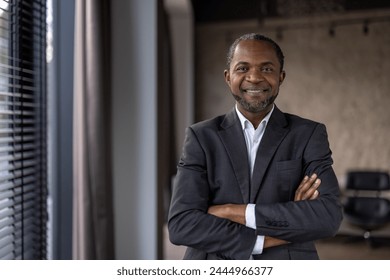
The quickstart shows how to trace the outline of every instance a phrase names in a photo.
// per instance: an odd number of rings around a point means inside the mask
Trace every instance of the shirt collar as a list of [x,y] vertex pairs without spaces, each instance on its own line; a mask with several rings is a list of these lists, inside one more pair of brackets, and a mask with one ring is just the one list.
[[[237,103],[235,106],[235,109],[240,120],[242,127],[243,131],[246,127],[246,125],[244,125],[248,122],[249,123],[251,122],[238,110]],[[272,108],[269,113],[265,116],[261,122],[262,123],[267,124],[274,110],[275,106],[274,103],[272,107]]]

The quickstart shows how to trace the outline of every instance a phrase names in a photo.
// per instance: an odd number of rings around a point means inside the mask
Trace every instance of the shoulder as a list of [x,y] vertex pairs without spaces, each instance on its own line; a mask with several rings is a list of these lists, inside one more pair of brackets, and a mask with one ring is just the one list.
[[288,113],[284,113],[285,116],[289,124],[294,125],[296,125],[301,126],[299,125],[308,126],[316,126],[322,124],[314,120],[306,118],[293,114]]
[[308,133],[312,132],[317,129],[322,130],[326,130],[326,128],[324,124],[320,122],[307,118],[293,114],[283,112],[278,109],[278,110],[275,111],[275,123],[278,123],[284,126],[285,124],[290,130],[291,131],[299,131],[303,132],[304,131]]
[[190,128],[197,130],[207,128],[216,128],[220,126],[222,122],[225,117],[225,115],[221,115],[210,119],[200,121],[191,125]]
[[201,121],[190,126],[190,128],[194,130],[194,131],[213,130],[217,131],[223,129],[225,129],[234,125],[239,121],[238,117],[234,109],[229,112],[225,114],[221,115],[202,121]]
[[218,131],[220,128],[222,123],[226,116],[227,115],[221,115],[219,116],[201,121],[198,122],[191,125],[192,126],[188,127],[196,133],[200,133],[203,131]]
[[288,113],[281,111],[276,105],[273,113],[271,117],[275,122],[281,125],[298,126],[315,126],[319,124],[319,123],[313,120],[299,116],[294,114]]
[[289,124],[290,130],[292,133],[292,135],[296,135],[300,137],[301,137],[305,135],[311,138],[314,135],[321,135],[321,137],[323,137],[327,138],[328,136],[326,127],[323,123],[310,119],[299,116],[292,114],[286,113],[285,115],[287,120]]

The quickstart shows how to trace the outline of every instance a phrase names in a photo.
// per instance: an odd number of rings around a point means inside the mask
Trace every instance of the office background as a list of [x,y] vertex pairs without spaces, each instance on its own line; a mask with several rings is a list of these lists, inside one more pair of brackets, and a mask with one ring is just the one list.
[[[11,22],[26,23],[22,18],[38,11],[44,16],[47,3],[47,43],[46,64],[38,69],[48,74],[39,81],[47,81],[47,98],[35,98],[36,106],[23,101],[15,104],[45,117],[39,139],[42,151],[34,150],[39,176],[30,170],[29,176],[43,178],[35,183],[10,179],[7,173],[1,186],[0,215],[0,250],[6,258],[28,258],[39,247],[41,259],[163,259],[174,249],[168,242],[165,227],[171,184],[183,141],[185,127],[195,122],[223,113],[232,108],[233,102],[223,77],[226,50],[233,39],[243,33],[260,32],[276,39],[285,52],[287,77],[276,103],[284,111],[304,116],[326,124],[335,162],[334,167],[343,189],[347,170],[377,170],[388,172],[390,163],[389,128],[389,100],[390,7],[386,1],[331,0],[327,1],[301,0],[294,1],[278,0],[191,0],[66,0],[19,1],[1,1],[5,27],[3,50],[14,50],[15,44],[8,42],[23,42],[24,35],[11,37]],[[48,201],[40,201],[40,216],[33,222],[24,213],[36,213],[26,192],[37,192],[42,199],[47,190]],[[37,235],[42,242],[35,243],[24,236],[32,223],[38,229]],[[9,101],[20,100],[17,91],[5,94],[3,113],[8,114]],[[362,235],[359,230],[344,222],[339,234]],[[13,158],[9,159],[8,150],[13,151],[19,147],[6,144],[2,160],[12,168]],[[19,54],[35,59],[36,52],[27,44]],[[9,90],[7,63],[13,60],[3,59],[5,89]],[[8,133],[14,124],[11,117],[3,132]],[[27,81],[35,81],[36,73],[29,70]],[[385,227],[379,233],[388,238],[390,231]],[[45,27],[39,26],[40,38],[45,38]],[[29,87],[39,96],[46,91]],[[35,129],[19,129],[22,136]],[[25,240],[29,245],[27,254],[23,250]],[[32,61],[44,62],[44,55]],[[29,159],[22,156],[20,161],[25,164]],[[21,210],[17,210],[14,205],[20,202]],[[28,32],[33,38],[38,32]]]
[[[390,65],[389,55],[390,47],[390,9],[382,2],[366,9],[333,10],[326,12],[309,10],[302,14],[281,17],[247,18],[242,10],[239,19],[202,20],[198,18],[192,2],[184,0],[111,1],[111,76],[113,204],[114,210],[115,259],[158,259],[164,257],[164,225],[172,172],[180,154],[185,127],[192,123],[229,110],[233,103],[223,79],[223,73],[226,50],[232,39],[242,33],[255,31],[262,32],[278,40],[286,55],[287,78],[276,103],[283,110],[317,120],[326,124],[334,156],[336,172],[342,186],[346,171],[350,169],[372,169],[389,170],[390,147],[387,143],[389,136],[389,82],[387,75]],[[72,190],[69,181],[69,168],[72,164],[69,158],[71,127],[68,122],[70,116],[57,115],[62,135],[67,137],[58,139],[57,145],[61,148],[57,160],[64,163],[59,166],[56,188],[64,195],[57,205],[57,222],[63,230],[55,231],[53,257],[58,258],[70,258],[72,220],[69,208]],[[64,67],[72,61],[72,1],[55,1],[54,9],[56,26],[60,29],[57,40],[61,43],[58,47],[61,63],[57,63],[57,77],[62,73],[64,77],[61,83],[64,93],[57,96],[63,100],[57,103],[61,109],[55,112],[70,112],[73,98],[67,86],[72,83],[72,72]],[[215,14],[221,9],[220,1],[212,1],[204,13]],[[69,159],[67,168],[63,159]],[[60,56],[69,57],[64,61]]]
[[[233,40],[242,34],[252,32],[259,32],[277,40],[285,54],[285,68],[287,75],[276,101],[277,106],[285,111],[325,123],[327,127],[334,161],[334,168],[344,194],[349,193],[345,190],[347,172],[353,170],[388,171],[390,163],[390,147],[387,143],[390,136],[390,113],[388,109],[390,102],[390,82],[386,74],[390,69],[390,11],[383,2],[361,3],[357,1],[296,1],[292,3],[285,1],[245,1],[240,5],[234,7],[234,1],[227,1],[224,6],[216,0],[206,4],[201,1],[194,1],[195,41],[194,55],[195,59],[195,121],[203,120],[226,112],[232,108],[234,101],[223,78],[227,50]],[[362,234],[361,230],[344,221],[338,233],[355,236]],[[390,226],[376,231],[378,236],[390,237]],[[383,192],[384,196],[390,197],[389,192]],[[208,5],[210,10],[201,12]]]

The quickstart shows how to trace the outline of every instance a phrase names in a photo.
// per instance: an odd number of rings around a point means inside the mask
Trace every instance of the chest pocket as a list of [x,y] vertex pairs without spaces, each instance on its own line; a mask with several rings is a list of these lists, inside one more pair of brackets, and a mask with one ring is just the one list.
[[299,184],[302,179],[302,164],[301,159],[296,159],[294,160],[284,161],[280,161],[276,163],[276,185],[279,189],[282,194],[282,197],[287,201],[293,200],[295,193],[295,191],[299,185]]

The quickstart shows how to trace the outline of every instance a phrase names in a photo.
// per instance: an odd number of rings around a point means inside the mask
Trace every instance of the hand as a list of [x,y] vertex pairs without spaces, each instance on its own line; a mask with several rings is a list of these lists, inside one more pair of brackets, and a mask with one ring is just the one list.
[[317,174],[313,173],[310,178],[307,176],[304,177],[297,189],[295,193],[294,201],[307,200],[313,200],[317,198],[318,198],[319,194],[318,188],[321,184],[321,180],[318,178]]

